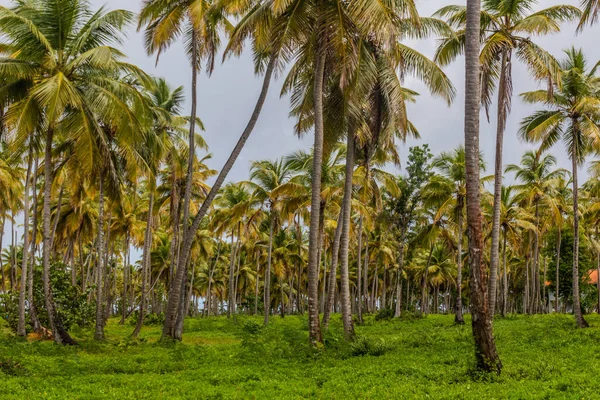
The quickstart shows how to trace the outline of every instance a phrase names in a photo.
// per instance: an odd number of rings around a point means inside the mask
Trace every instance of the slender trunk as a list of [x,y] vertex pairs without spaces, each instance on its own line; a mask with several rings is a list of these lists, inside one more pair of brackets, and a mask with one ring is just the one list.
[[358,252],[356,261],[357,267],[357,315],[359,323],[362,324],[363,319],[362,314],[362,270],[361,266],[362,256],[362,248],[363,226],[363,217],[361,214],[359,218],[357,237],[358,235]]
[[192,273],[190,281],[190,284],[185,304],[185,311],[184,315],[189,317],[189,313],[191,302],[193,291],[193,285],[194,281],[195,273],[196,262],[192,262]]
[[62,209],[62,201],[64,193],[64,184],[65,186],[64,180],[61,184],[60,190],[59,191],[59,195],[57,203],[56,213],[53,221],[52,234],[51,236],[52,250],[54,249],[54,240],[55,236]]
[[535,217],[536,229],[534,233],[534,250],[533,269],[531,277],[532,279],[532,283],[531,308],[533,313],[539,313],[539,199],[535,198]]
[[337,220],[337,224],[334,235],[334,239],[332,247],[332,261],[330,269],[330,275],[325,308],[324,310],[322,322],[322,330],[327,330],[334,303],[335,294],[337,277],[337,265],[342,232],[343,220],[343,213],[341,210]]
[[128,306],[128,286],[130,267],[130,233],[129,228],[126,233],[125,244],[124,266],[123,271],[123,281],[122,304],[122,315],[121,319],[120,324],[124,324],[126,317]]
[[321,197],[321,185],[323,154],[324,129],[323,120],[323,98],[326,55],[324,38],[319,38],[315,64],[314,95],[314,123],[315,127],[313,153],[311,200],[308,265],[308,302],[309,324],[309,337],[313,346],[323,342],[320,327],[318,300],[318,267],[319,229]]
[[460,325],[464,324],[462,297],[462,262],[463,226],[463,218],[464,200],[462,195],[458,194],[457,199],[458,216],[457,221],[458,224],[457,243],[457,295],[455,315],[455,323]]
[[19,313],[17,335],[20,336],[26,336],[25,317],[25,302],[27,281],[28,263],[29,235],[29,193],[31,174],[33,156],[33,152],[30,145],[30,149],[28,159],[28,164],[25,182],[23,205],[23,227],[24,231],[23,236],[23,251],[19,293]]
[[404,258],[405,247],[404,242],[404,230],[402,230],[399,241],[400,245],[398,261],[398,265],[396,285],[396,302],[395,309],[394,318],[398,318],[401,316],[402,298],[402,292],[401,287]]
[[510,69],[511,67],[509,50],[502,50],[498,94],[496,148],[494,181],[494,194],[492,223],[490,265],[488,296],[489,317],[493,320],[495,312],[497,288],[497,284],[499,257],[500,219],[503,172],[503,139],[507,117],[510,107]]
[[354,338],[354,327],[352,319],[352,315],[350,293],[349,266],[349,248],[350,236],[351,214],[352,192],[352,180],[354,168],[354,145],[355,141],[353,135],[347,138],[347,152],[345,172],[345,182],[341,213],[342,217],[341,222],[342,230],[340,240],[340,259],[341,263],[340,270],[340,290],[342,318],[344,329],[345,337],[349,340]]
[[470,282],[472,326],[476,349],[477,368],[484,371],[495,371],[499,373],[501,369],[501,363],[497,353],[487,304],[486,273],[483,261],[483,244],[482,221],[480,198],[480,175],[479,120],[481,84],[479,76],[480,72],[479,56],[480,50],[480,13],[481,5],[480,0],[467,0],[466,15],[465,64],[466,68],[465,77],[465,154],[466,174],[467,218],[469,245]]
[[149,272],[150,254],[152,239],[152,219],[154,203],[154,193],[151,188],[150,193],[147,220],[145,232],[143,252],[142,253],[141,287],[139,313],[134,330],[131,336],[135,338],[138,336],[142,328],[147,306],[147,295],[146,291]]
[[507,242],[506,227],[503,230],[503,251],[502,249],[503,255],[503,289],[502,308],[501,313],[502,317],[505,317],[507,313],[508,286],[507,267]]
[[422,278],[421,287],[421,311],[420,309],[422,315],[426,315],[428,312],[428,287],[427,283],[428,277],[428,270],[431,264],[432,255],[434,247],[434,244],[431,244],[427,262],[425,270]]
[[[597,294],[598,298],[597,311],[600,315],[600,249],[597,253]],[[599,237],[598,232],[598,226],[596,226],[596,239],[597,241]]]
[[234,296],[234,286],[235,262],[237,250],[237,245],[234,240],[235,236],[235,230],[236,229],[232,228],[231,233],[231,243],[229,272],[228,289],[228,311],[227,316],[230,317],[234,314],[235,303]]
[[[559,282],[560,274],[560,265],[561,243],[561,236],[562,226],[558,226],[557,243],[557,255],[556,260],[555,283],[555,312],[559,314],[559,300],[560,292],[559,288],[560,288]],[[600,281],[600,275],[599,278]]]
[[[2,257],[0,257],[0,274],[2,294],[6,293],[5,280],[6,280],[4,272],[4,266],[2,261]],[[5,225],[5,217],[6,216],[2,215],[0,225],[1,230],[2,234],[0,234],[0,251],[2,250],[3,242],[4,231]]]
[[257,263],[256,267],[256,271],[255,290],[254,315],[258,315],[258,294],[259,290],[260,272],[260,265],[259,256],[257,253],[256,258],[256,263]]
[[48,314],[48,321],[56,343],[59,344],[75,344],[75,342],[64,328],[61,320],[57,313],[53,299],[51,286],[50,255],[52,245],[51,238],[51,195],[52,173],[52,152],[53,128],[48,128],[46,136],[46,140],[44,160],[44,174],[45,178],[44,185],[43,212],[43,285],[45,303]]
[[[579,281],[579,235],[578,194],[578,176],[577,153],[576,145],[578,140],[574,138],[574,143],[571,156],[572,162],[573,199],[573,227],[574,231],[573,246],[573,308],[576,320],[576,324],[578,328],[585,328],[589,326],[583,315],[580,302]],[[573,129],[576,133],[578,131],[576,119],[573,119]]]
[[547,306],[546,295],[546,288],[547,270],[547,260],[545,256],[543,260],[544,264],[544,267],[542,283],[543,294],[542,299],[543,299],[542,304],[542,310],[543,314],[548,312]]
[[[36,244],[38,228],[38,219],[37,206],[38,202],[37,185],[39,159],[36,154],[33,176],[32,189],[33,202],[32,207],[33,212],[32,225],[32,237],[31,244],[29,269],[28,278],[28,297],[30,320],[35,333],[40,333],[42,330],[41,324],[38,317],[37,307],[34,301],[33,293],[34,275],[36,260],[35,261]],[[2,232],[3,230],[4,219],[2,219]],[[29,250],[24,248],[24,252]],[[1,238],[0,240],[0,248],[1,246]]]
[[363,269],[363,286],[364,296],[365,310],[368,314],[372,311],[370,305],[368,278],[369,254],[369,233],[367,232],[365,236],[365,249]]
[[227,175],[233,166],[243,147],[255,126],[263,106],[268,90],[272,74],[276,66],[277,58],[277,54],[273,53],[270,58],[265,74],[261,91],[254,110],[248,124],[245,129],[207,196],[195,217],[191,227],[185,231],[181,256],[178,263],[178,269],[175,274],[173,289],[169,294],[165,317],[165,322],[163,328],[162,337],[181,341],[181,337],[177,337],[175,329],[178,307],[181,295],[180,287],[185,275],[183,270],[184,264],[181,260],[186,260],[192,246],[194,236],[203,218],[206,214],[213,200],[220,189]]
[[104,340],[103,293],[103,288],[105,268],[103,255],[104,247],[103,243],[104,229],[104,174],[100,171],[99,184],[99,193],[97,239],[97,260],[96,305],[96,318],[94,338],[96,340]]
[[267,267],[265,271],[264,294],[264,325],[268,325],[269,321],[270,307],[271,302],[270,295],[271,274],[272,264],[272,256],[273,234],[275,222],[275,216],[273,208],[271,207],[271,213],[269,229],[268,257],[267,263]]

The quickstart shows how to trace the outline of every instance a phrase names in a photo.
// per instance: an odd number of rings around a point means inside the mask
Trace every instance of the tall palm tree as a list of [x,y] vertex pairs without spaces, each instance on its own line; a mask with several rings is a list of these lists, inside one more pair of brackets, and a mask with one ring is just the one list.
[[511,164],[506,167],[506,172],[514,172],[516,179],[523,183],[520,185],[515,185],[515,188],[521,191],[521,197],[526,201],[528,206],[534,207],[535,228],[530,232],[533,232],[533,250],[532,295],[531,312],[540,312],[540,280],[539,257],[541,240],[539,236],[540,230],[540,203],[546,203],[551,193],[552,186],[555,180],[563,176],[566,171],[562,169],[552,169],[556,163],[556,158],[552,155],[548,154],[544,155],[540,152],[528,151],[522,156],[521,165],[517,165]]
[[562,74],[561,82],[554,83],[552,92],[549,97],[547,92],[542,90],[523,93],[521,97],[527,103],[546,105],[546,109],[538,111],[521,121],[520,136],[527,141],[540,142],[542,149],[546,150],[562,139],[572,161],[573,207],[573,226],[574,232],[573,247],[573,306],[577,327],[582,328],[588,326],[581,311],[579,288],[579,234],[578,169],[590,152],[600,150],[600,109],[598,105],[600,98],[600,89],[599,62],[589,69],[585,56],[581,50],[573,48],[565,51],[566,56],[560,63]]
[[[12,56],[1,60],[0,66],[14,83],[24,84],[29,88],[25,96],[10,106],[6,115],[6,124],[12,128],[17,146],[23,143],[31,132],[42,132],[45,140],[44,160],[43,233],[43,275],[45,299],[50,325],[57,343],[75,343],[66,331],[57,315],[50,286],[50,263],[51,237],[50,212],[53,163],[52,156],[54,135],[66,135],[74,141],[81,169],[91,173],[98,155],[108,154],[107,143],[99,138],[105,138],[104,126],[111,126],[115,133],[133,132],[138,121],[131,108],[131,99],[140,98],[131,92],[135,91],[121,80],[123,74],[143,75],[137,68],[123,61],[123,55],[110,45],[120,41],[122,29],[132,17],[131,13],[121,10],[109,11],[101,9],[94,13],[89,8],[87,3],[74,0],[51,0],[22,3],[11,9],[0,7],[0,29],[15,52]],[[135,135],[123,135],[133,141],[137,140]]]
[[481,4],[480,0],[468,0],[466,8],[465,49],[466,83],[465,96],[465,133],[466,207],[469,247],[470,282],[472,322],[472,328],[475,341],[477,365],[478,369],[485,371],[501,371],[501,363],[497,353],[493,335],[493,330],[489,315],[486,291],[486,273],[483,263],[483,237],[481,219],[480,192],[479,137],[479,117],[481,88],[479,55],[480,51],[480,34],[481,30],[480,19]]
[[279,159],[273,162],[268,160],[255,161],[251,164],[250,175],[251,182],[247,182],[253,190],[253,195],[257,201],[261,202],[266,205],[268,209],[269,229],[269,235],[267,265],[265,272],[265,285],[264,289],[265,303],[265,307],[264,324],[267,325],[269,321],[270,307],[270,290],[272,263],[273,239],[273,233],[279,222],[281,192],[280,188],[287,183],[290,178],[292,173],[289,162],[283,159]]
[[[531,11],[537,0],[519,0],[508,2],[501,0],[484,0],[481,15],[481,24],[483,45],[480,56],[482,68],[482,101],[488,115],[493,93],[497,87],[497,118],[494,199],[491,239],[490,274],[488,293],[490,317],[493,318],[496,301],[496,280],[499,261],[500,215],[503,165],[503,140],[506,123],[511,107],[513,82],[512,81],[512,64],[513,52],[526,65],[535,79],[557,80],[558,65],[551,55],[531,41],[530,37],[555,33],[560,30],[560,24],[578,18],[581,13],[577,7],[566,5],[558,5],[535,12]],[[459,31],[443,39],[436,53],[436,59],[444,65],[454,60],[464,49],[465,33],[464,29],[466,8],[462,6],[446,6],[435,14],[446,18]]]

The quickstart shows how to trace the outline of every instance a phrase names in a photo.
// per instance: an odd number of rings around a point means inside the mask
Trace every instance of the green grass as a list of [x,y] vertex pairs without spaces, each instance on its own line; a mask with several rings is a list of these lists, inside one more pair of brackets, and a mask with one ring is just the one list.
[[[495,322],[495,334],[504,369],[501,376],[486,376],[473,373],[474,356],[469,322],[464,326],[453,325],[453,316],[429,316],[424,319],[375,322],[369,317],[364,326],[357,327],[357,334],[364,339],[357,345],[346,345],[342,339],[340,320],[335,318],[326,337],[327,351],[314,351],[307,344],[307,321],[305,317],[272,317],[272,323],[266,330],[260,327],[261,318],[238,317],[233,320],[218,318],[187,320],[183,344],[157,344],[161,327],[144,327],[140,341],[130,341],[127,337],[132,330],[130,325],[120,326],[113,319],[108,323],[106,343],[97,343],[91,340],[91,331],[73,332],[80,344],[74,347],[61,347],[49,342],[28,342],[12,337],[4,325],[0,325],[0,399],[204,399],[257,398],[397,399],[401,398],[516,399],[544,398],[587,399],[600,398],[600,318],[596,315],[587,316],[592,328],[576,331],[572,316],[510,316]],[[365,352],[378,355],[357,355]]]

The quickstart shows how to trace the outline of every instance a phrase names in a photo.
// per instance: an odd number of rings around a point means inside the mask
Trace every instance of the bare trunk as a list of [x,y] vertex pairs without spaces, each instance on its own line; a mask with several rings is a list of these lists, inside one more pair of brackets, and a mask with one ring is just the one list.
[[507,255],[506,248],[507,243],[506,230],[504,227],[503,234],[503,288],[502,309],[501,313],[502,317],[505,317],[507,313],[508,285],[507,268]]
[[314,123],[315,127],[313,153],[311,200],[308,265],[308,302],[309,324],[309,337],[313,346],[323,342],[320,327],[318,300],[318,267],[319,229],[321,197],[321,185],[323,154],[324,128],[323,123],[323,96],[326,54],[324,42],[325,38],[319,38],[315,64],[314,95]]
[[52,150],[53,132],[52,128],[48,128],[46,138],[44,165],[45,183],[44,181],[43,226],[43,284],[45,303],[48,314],[48,321],[56,343],[73,345],[75,342],[64,328],[61,320],[57,313],[53,299],[51,286],[50,255],[52,245],[51,238],[51,194],[52,172]]
[[142,328],[147,306],[147,284],[150,266],[150,253],[152,242],[152,218],[154,203],[154,193],[151,189],[150,194],[147,219],[142,257],[141,285],[140,302],[139,312],[135,327],[131,337],[137,338]]
[[394,318],[398,318],[401,316],[402,298],[402,292],[401,287],[403,266],[404,262],[404,253],[405,249],[404,242],[404,232],[402,232],[400,236],[400,245],[398,261],[398,265],[396,285],[396,301]]
[[[557,255],[556,260],[555,283],[555,312],[559,314],[559,298],[560,294],[559,287],[560,289],[559,282],[560,263],[561,245],[561,236],[562,226],[558,226],[557,243]],[[600,282],[600,275],[599,280]]]
[[480,13],[481,5],[480,0],[467,0],[466,19],[465,61],[466,68],[465,113],[465,152],[467,208],[467,219],[469,244],[470,283],[472,322],[472,328],[475,341],[477,365],[478,369],[489,372],[493,371],[500,372],[501,368],[501,363],[496,350],[487,302],[486,273],[483,263],[483,245],[482,222],[480,199],[480,182],[479,159],[480,155],[479,140],[479,120],[481,83],[479,78],[480,68],[479,62],[480,44]]
[[503,172],[503,139],[507,115],[510,108],[510,89],[511,85],[510,80],[510,55],[507,49],[502,51],[498,92],[498,102],[496,144],[494,194],[492,224],[491,241],[490,270],[488,292],[488,297],[489,317],[493,320],[495,312],[497,288],[497,284],[499,257],[500,219]]
[[458,219],[457,256],[457,295],[455,315],[455,323],[460,325],[464,324],[462,297],[462,255],[463,233],[463,218],[464,200],[462,195],[458,194],[457,201],[458,215]]
[[[38,223],[37,205],[38,203],[37,184],[39,161],[38,157],[36,154],[34,169],[32,187],[33,204],[32,205],[33,214],[32,223],[32,238],[31,243],[28,279],[28,298],[30,318],[33,329],[35,333],[40,333],[42,329],[38,316],[36,304],[35,305],[33,294],[34,275],[36,259],[35,258]],[[2,219],[2,226],[4,223],[4,219]],[[24,248],[24,251],[30,251]],[[0,240],[0,246],[1,244],[1,238]]]
[[182,340],[177,335],[175,328],[177,313],[181,295],[181,283],[184,279],[184,263],[180,260],[186,260],[192,246],[194,236],[203,218],[207,213],[212,202],[222,185],[253,130],[255,126],[263,106],[268,90],[272,74],[276,66],[277,54],[272,54],[266,70],[261,91],[254,110],[248,124],[245,129],[207,196],[195,217],[191,227],[185,231],[182,249],[182,255],[179,260],[178,265],[178,269],[175,274],[173,289],[169,294],[165,317],[165,322],[163,328],[162,337],[177,340]]
[[431,244],[427,262],[425,270],[422,278],[421,287],[421,311],[420,309],[422,315],[426,315],[428,312],[428,287],[427,283],[428,277],[428,270],[431,264],[432,255],[434,247],[434,244]]
[[237,250],[237,244],[234,240],[235,236],[235,230],[236,229],[232,228],[231,233],[231,244],[229,269],[228,290],[228,311],[227,316],[230,317],[234,314],[235,310],[234,288],[235,278],[235,262]]
[[272,264],[272,256],[273,234],[275,222],[275,217],[273,208],[271,212],[269,231],[268,256],[267,264],[267,268],[265,271],[264,294],[264,325],[268,325],[269,321],[270,307],[271,302],[270,295],[271,274]]
[[357,237],[358,235],[358,252],[356,261],[357,267],[357,315],[359,323],[362,323],[363,319],[362,314],[362,270],[361,266],[362,256],[362,248],[363,226],[363,217],[361,214],[359,218]]
[[17,335],[20,336],[26,336],[25,305],[26,289],[27,283],[28,261],[29,237],[29,192],[32,166],[33,152],[30,145],[30,147],[24,191],[23,208],[23,227],[24,231],[23,238],[23,251],[19,293],[19,313]]
[[322,327],[323,331],[327,330],[329,323],[331,313],[333,309],[336,288],[337,274],[337,266],[342,232],[343,220],[343,213],[341,210],[337,221],[332,248],[332,261],[330,269],[330,274],[328,284],[327,294],[322,321]]
[[97,259],[96,304],[96,318],[94,338],[96,340],[104,340],[104,339],[103,294],[104,275],[106,267],[104,264],[104,259],[103,255],[104,249],[103,241],[104,229],[104,174],[100,171],[99,182],[99,193],[97,239]]
[[[574,140],[575,145],[572,146],[572,152],[571,156],[572,162],[573,199],[573,226],[574,230],[573,247],[573,308],[576,320],[576,324],[578,328],[584,328],[589,327],[589,325],[583,316],[580,303],[579,280],[579,235],[578,194],[578,178],[577,151],[576,147],[577,139]],[[574,131],[578,131],[577,127],[577,123],[573,120],[573,127]]]

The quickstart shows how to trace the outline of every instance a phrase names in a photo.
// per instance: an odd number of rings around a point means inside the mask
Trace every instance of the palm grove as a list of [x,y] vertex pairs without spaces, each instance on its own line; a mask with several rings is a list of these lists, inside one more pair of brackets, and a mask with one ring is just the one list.
[[[580,31],[597,20],[600,3],[586,0],[578,7],[563,5],[535,11],[534,0],[487,0],[442,8],[431,17],[420,16],[413,0],[145,0],[138,15],[122,10],[92,9],[85,0],[20,0],[0,9],[0,82],[1,88],[0,223],[11,239],[4,244],[0,266],[3,314],[19,337],[32,331],[62,344],[76,344],[68,331],[75,325],[94,325],[95,339],[103,340],[106,319],[135,320],[132,336],[138,336],[147,318],[163,321],[163,339],[182,340],[184,317],[263,313],[265,325],[274,314],[308,313],[310,342],[321,349],[332,312],[340,312],[347,341],[354,338],[354,323],[361,323],[363,314],[454,313],[456,324],[464,323],[463,312],[471,313],[479,369],[500,372],[501,366],[493,341],[492,320],[496,314],[574,312],[578,328],[587,326],[583,313],[600,310],[600,286],[591,285],[590,270],[600,271],[600,163],[593,159],[600,149],[600,66],[575,47],[555,56],[536,44],[536,38],[558,32],[563,23],[576,22]],[[199,73],[211,74],[221,53],[225,59],[241,54],[248,46],[263,84],[248,123],[221,171],[207,167],[208,152],[196,100]],[[464,56],[466,66],[465,145],[434,155],[426,144],[411,148],[400,176],[387,172],[390,165],[400,165],[399,144],[420,135],[407,112],[408,102],[418,102],[418,93],[403,85],[405,75],[419,78],[430,93],[451,104],[457,91],[441,68]],[[248,181],[226,183],[227,176],[255,126],[272,82],[282,75],[282,95],[288,96],[297,134],[315,137],[311,151],[251,162]],[[183,109],[185,91],[132,65],[118,48],[130,24],[144,33],[146,52],[157,59],[171,46],[184,46],[190,65],[190,112]],[[536,104],[540,109],[521,122],[518,135],[539,149],[524,153],[520,165],[503,165],[503,137],[513,98],[512,64],[521,62],[544,89],[522,93],[519,101]],[[479,150],[479,110],[497,114],[495,165],[487,167]],[[405,43],[413,38],[437,40],[436,56],[431,60]],[[570,169],[559,168],[550,148],[563,144],[573,162]],[[578,180],[578,166],[591,159],[589,181]],[[503,185],[503,174],[514,177],[514,185]],[[133,248],[142,252],[139,261],[131,262]]]

